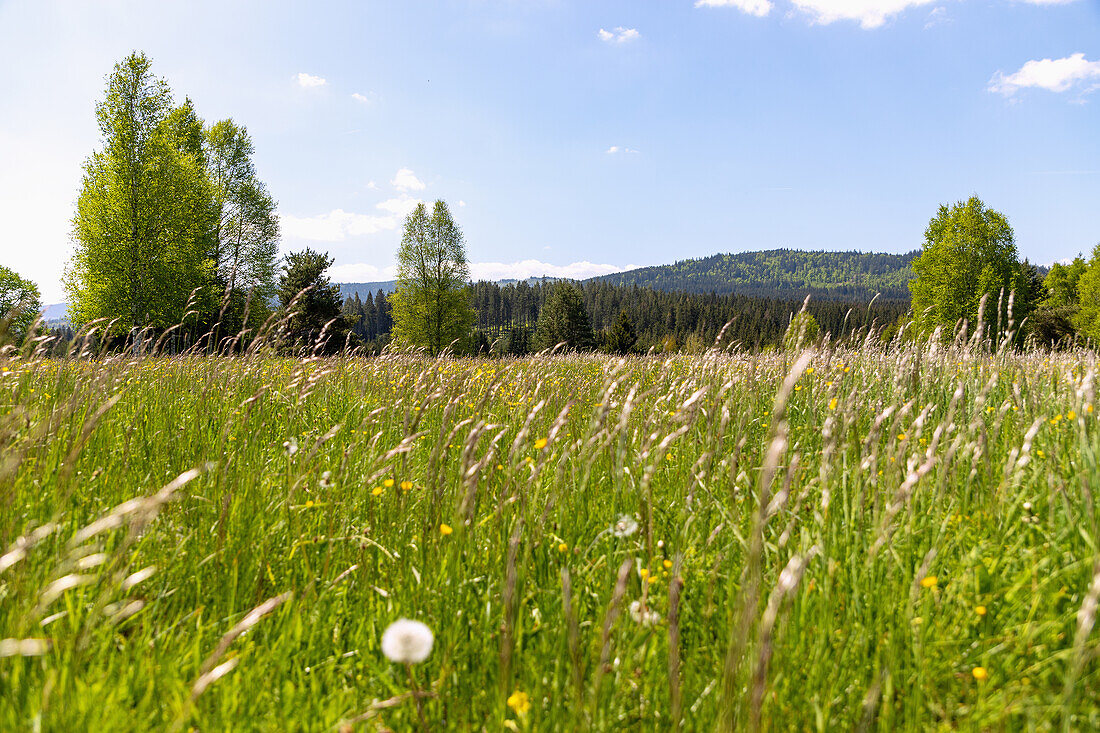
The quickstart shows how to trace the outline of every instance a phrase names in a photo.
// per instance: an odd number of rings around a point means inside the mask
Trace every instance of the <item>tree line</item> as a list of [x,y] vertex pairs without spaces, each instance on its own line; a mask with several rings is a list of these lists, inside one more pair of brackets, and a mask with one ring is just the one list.
[[623,285],[635,284],[666,291],[727,294],[732,293],[762,297],[801,298],[810,295],[814,300],[829,299],[854,301],[868,300],[878,294],[887,299],[908,300],[907,282],[914,276],[911,266],[919,251],[902,254],[868,253],[853,251],[837,252],[776,249],[763,251],[720,254],[602,276],[596,279]]

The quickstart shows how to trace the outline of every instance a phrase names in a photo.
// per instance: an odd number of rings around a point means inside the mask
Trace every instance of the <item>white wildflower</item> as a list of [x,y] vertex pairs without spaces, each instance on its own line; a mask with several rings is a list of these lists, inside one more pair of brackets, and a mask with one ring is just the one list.
[[324,471],[321,476],[320,482],[320,487],[326,489],[332,487],[331,472],[329,471]]
[[660,619],[660,615],[655,611],[646,609],[640,601],[636,600],[629,605],[629,614],[633,621],[644,626],[650,626],[656,624]]
[[638,524],[634,517],[625,514],[620,516],[612,528],[612,532],[616,537],[623,538],[628,537],[636,533],[638,529]]
[[401,618],[389,625],[382,635],[381,644],[383,654],[393,662],[410,664],[424,661],[430,654],[434,639],[432,632],[427,625],[418,621]]
[[284,451],[287,456],[293,456],[298,450],[298,443],[296,438],[293,437],[288,440],[284,441],[283,445]]

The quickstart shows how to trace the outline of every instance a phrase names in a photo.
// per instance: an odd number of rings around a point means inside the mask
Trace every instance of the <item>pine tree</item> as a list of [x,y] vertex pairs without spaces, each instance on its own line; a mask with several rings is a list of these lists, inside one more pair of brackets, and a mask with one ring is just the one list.
[[282,308],[288,317],[286,335],[291,346],[317,348],[330,352],[344,348],[348,327],[343,317],[338,285],[332,284],[325,272],[334,260],[329,255],[307,249],[287,255],[283,273],[280,278],[278,295]]
[[591,323],[580,292],[573,284],[562,282],[555,286],[539,317],[535,335],[535,349],[542,350],[551,348],[560,343],[565,343],[568,349],[583,351],[593,349],[595,345],[595,338],[592,330]]

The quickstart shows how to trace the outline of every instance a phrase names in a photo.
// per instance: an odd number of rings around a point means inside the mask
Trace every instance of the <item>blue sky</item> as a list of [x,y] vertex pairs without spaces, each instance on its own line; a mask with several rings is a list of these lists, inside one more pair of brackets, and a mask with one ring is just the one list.
[[93,111],[112,65],[134,48],[148,53],[179,99],[189,95],[208,122],[229,116],[248,127],[254,139],[258,170],[279,203],[285,251],[312,245],[336,257],[335,280],[389,279],[404,215],[415,200],[447,199],[465,233],[474,276],[587,275],[720,252],[782,247],[900,252],[916,248],[937,205],[976,194],[1010,218],[1021,254],[1041,264],[1091,250],[1100,238],[1100,0],[620,0],[394,0],[390,2],[169,2],[0,0],[0,261],[38,282],[48,303],[63,299],[60,275],[72,249],[68,233],[83,160],[98,144]]

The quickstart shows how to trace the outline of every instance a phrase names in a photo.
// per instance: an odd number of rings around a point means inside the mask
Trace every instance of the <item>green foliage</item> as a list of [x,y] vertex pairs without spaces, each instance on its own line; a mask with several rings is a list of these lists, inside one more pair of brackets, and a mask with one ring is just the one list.
[[[990,296],[984,315],[986,325],[999,323],[1001,330],[1007,326],[1007,302],[1011,290],[1021,296],[1013,315],[1017,325],[1028,314],[1027,305],[1031,299],[1018,259],[1012,229],[1003,215],[987,207],[975,196],[967,201],[941,207],[926,229],[922,254],[912,263],[916,279],[910,282],[914,318],[926,334],[940,326],[950,334],[959,321],[965,319],[973,329],[978,319],[980,301],[985,295]],[[997,307],[1002,290],[1004,297],[999,313]]]
[[73,323],[80,324],[99,318],[114,319],[113,332],[148,327],[163,329],[182,322],[191,292],[209,283],[213,272],[204,247],[209,229],[210,194],[190,103],[174,111],[167,83],[151,75],[149,58],[136,52],[114,66],[105,97],[96,110],[103,146],[87,160],[73,224],[76,251],[65,278]]
[[612,327],[607,332],[605,340],[605,348],[610,353],[624,355],[631,353],[638,339],[633,323],[626,311],[621,311],[618,319]]
[[469,278],[464,239],[445,202],[437,200],[429,217],[424,203],[419,204],[406,219],[403,237],[398,253],[398,276],[394,293],[390,295],[394,339],[400,343],[422,347],[434,356],[466,336],[474,318],[468,303],[466,288]]
[[15,344],[21,344],[29,333],[43,310],[43,306],[37,284],[22,277],[10,268],[0,265],[0,346],[9,341]]
[[[274,201],[263,182],[258,179],[252,158],[254,149],[246,128],[228,119],[214,124],[203,135],[202,144],[213,195],[214,220],[209,255],[215,271],[216,293],[222,305],[219,320],[225,330],[233,334],[246,327],[257,328],[269,314],[268,303],[275,293],[279,228]],[[244,315],[246,306],[249,313],[247,323]]]
[[1077,281],[1078,310],[1073,317],[1073,323],[1079,333],[1095,343],[1100,342],[1100,243],[1094,249],[1086,268],[1079,275]]
[[1052,308],[1077,307],[1079,298],[1078,293],[1079,282],[1088,266],[1084,259],[1079,255],[1068,265],[1057,263],[1053,264],[1043,282],[1048,294],[1044,304]]
[[813,315],[806,311],[802,311],[792,317],[784,337],[783,344],[785,349],[789,351],[795,351],[815,345],[818,341],[820,336],[820,327]]
[[73,226],[77,250],[65,276],[72,320],[78,325],[100,318],[112,320],[115,334],[134,328],[168,329],[193,316],[191,325],[234,335],[244,328],[256,329],[270,313],[269,302],[274,294],[279,230],[274,201],[257,177],[252,161],[253,147],[246,129],[227,119],[206,129],[189,99],[174,108],[167,82],[152,75],[148,57],[135,52],[114,67],[104,100],[96,107],[103,147],[88,159]]
[[279,283],[278,298],[287,320],[285,336],[294,348],[317,348],[329,352],[344,348],[348,333],[348,327],[342,315],[338,286],[333,284],[325,273],[334,261],[329,255],[308,249],[287,254]]
[[877,294],[886,299],[908,299],[907,281],[912,277],[910,265],[918,254],[914,252],[900,255],[856,252],[813,252],[780,249],[776,250],[714,255],[706,258],[683,260],[674,264],[642,268],[593,279],[621,285],[638,285],[668,292],[736,294],[759,297],[803,299],[809,293],[817,300],[836,299],[855,301],[868,300]]
[[568,282],[561,282],[554,285],[552,292],[545,305],[540,312],[534,338],[534,349],[539,350],[549,349],[563,342],[567,350],[585,351],[595,348],[595,338],[589,317],[580,292],[574,285]]

